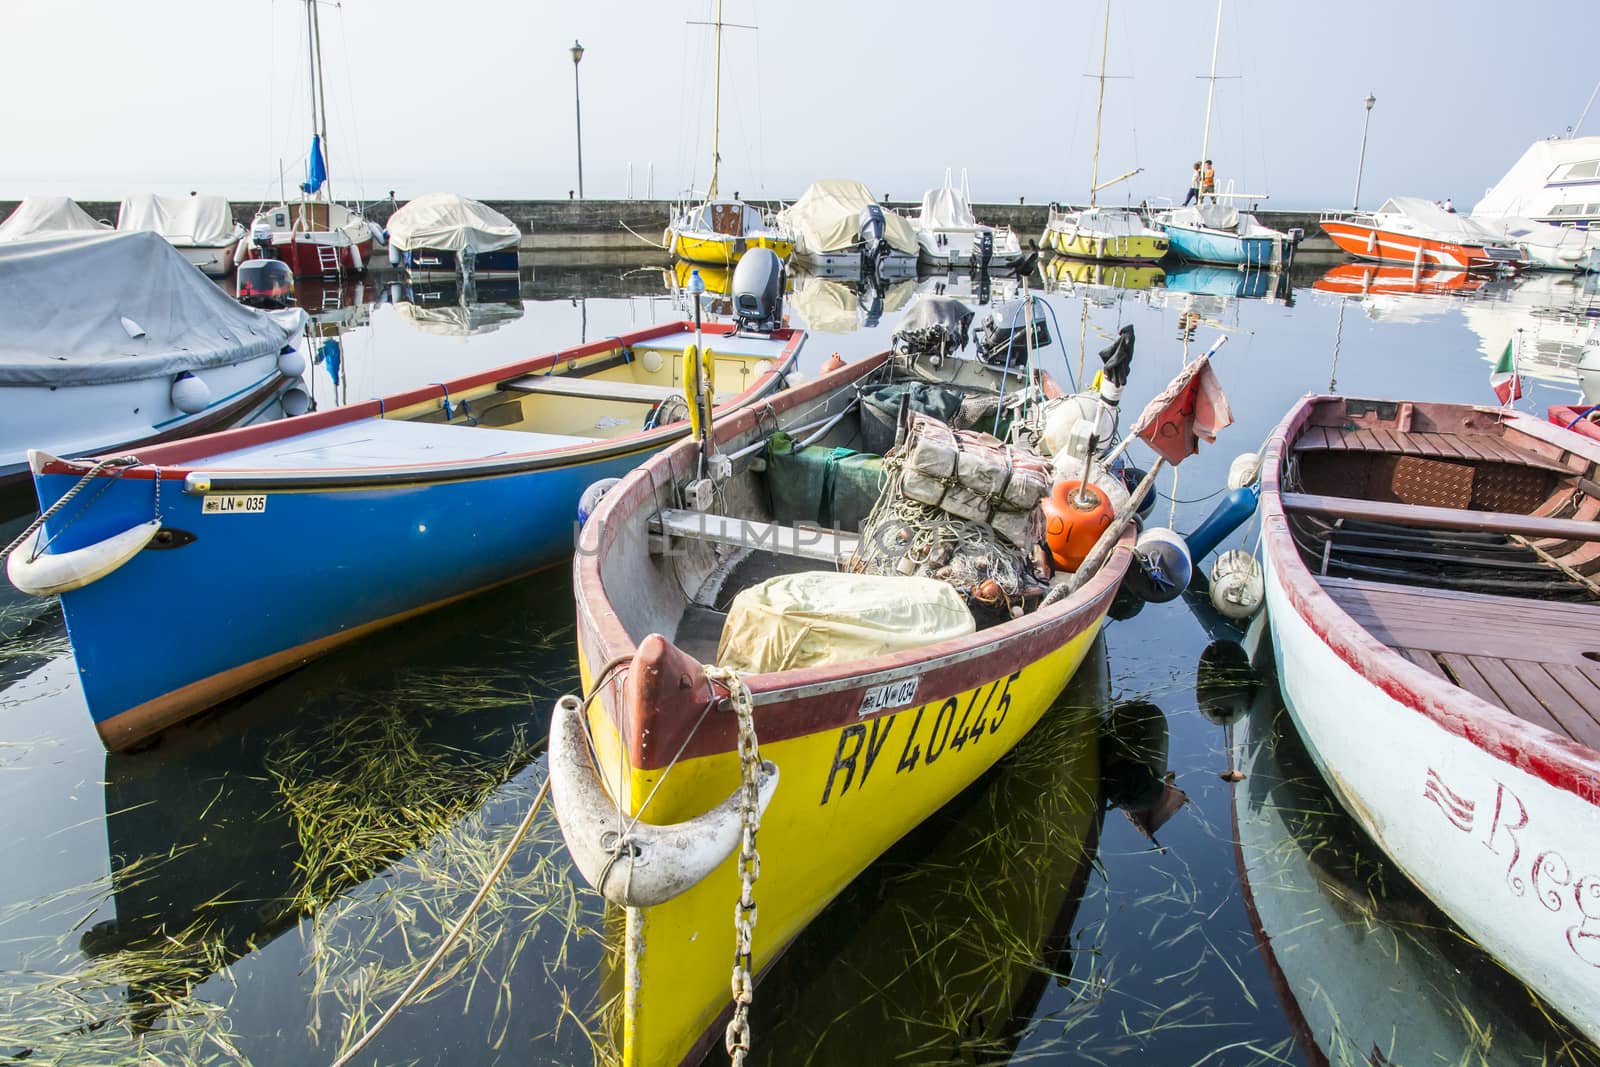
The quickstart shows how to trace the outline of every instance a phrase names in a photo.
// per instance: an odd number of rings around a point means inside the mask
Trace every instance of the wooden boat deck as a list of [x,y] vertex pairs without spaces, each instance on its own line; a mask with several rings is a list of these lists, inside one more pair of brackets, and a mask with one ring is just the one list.
[[1356,579],[1323,577],[1319,583],[1335,602],[1373,637],[1431,673],[1527,721],[1600,751],[1600,604],[1558,602],[1398,585]]
[[1465,434],[1413,431],[1405,432],[1390,428],[1375,427],[1359,429],[1308,425],[1294,443],[1294,452],[1312,452],[1325,450],[1398,454],[1466,462],[1474,464],[1497,463],[1528,467],[1564,474],[1573,473],[1568,467],[1518,447],[1496,436],[1481,433]]

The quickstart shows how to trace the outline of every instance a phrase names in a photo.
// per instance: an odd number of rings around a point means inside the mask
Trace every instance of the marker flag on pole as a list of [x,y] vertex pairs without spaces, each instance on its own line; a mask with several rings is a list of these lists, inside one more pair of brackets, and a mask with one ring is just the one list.
[[1515,354],[1515,335],[1513,335],[1491,371],[1490,384],[1502,405],[1509,404],[1523,395],[1520,377],[1517,368]]
[[1208,354],[1187,365],[1162,393],[1149,403],[1135,424],[1135,434],[1168,462],[1176,464],[1198,451],[1199,440],[1214,442],[1217,433],[1233,422],[1228,402],[1213,370]]

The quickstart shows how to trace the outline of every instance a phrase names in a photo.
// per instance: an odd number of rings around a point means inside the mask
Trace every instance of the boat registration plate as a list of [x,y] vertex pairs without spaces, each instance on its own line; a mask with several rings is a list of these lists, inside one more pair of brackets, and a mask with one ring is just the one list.
[[913,677],[877,686],[867,690],[858,711],[858,716],[865,716],[885,709],[902,707],[910,704],[914,699],[920,678]]
[[205,494],[202,501],[202,515],[248,514],[259,514],[265,511],[267,499],[266,494],[243,494],[239,495],[219,494]]

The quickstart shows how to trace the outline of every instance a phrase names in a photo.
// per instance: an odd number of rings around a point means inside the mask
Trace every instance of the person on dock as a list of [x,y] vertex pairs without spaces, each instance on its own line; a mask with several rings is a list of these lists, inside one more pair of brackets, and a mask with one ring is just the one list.
[[1215,171],[1211,159],[1204,160],[1201,176],[1201,191],[1202,197],[1208,197],[1215,201]]
[[1202,165],[1199,161],[1193,164],[1193,170],[1189,187],[1183,206],[1187,206],[1197,201],[1200,192]]

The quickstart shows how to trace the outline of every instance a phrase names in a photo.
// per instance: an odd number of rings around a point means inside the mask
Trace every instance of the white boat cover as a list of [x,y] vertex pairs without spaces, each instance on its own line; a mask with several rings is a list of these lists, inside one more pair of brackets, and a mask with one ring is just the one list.
[[1471,245],[1500,243],[1495,234],[1463,214],[1447,211],[1430,201],[1419,197],[1392,197],[1378,210],[1377,215],[1398,215],[1410,221],[1414,228],[1435,239]]
[[161,237],[148,231],[47,237],[0,246],[0,292],[6,293],[5,312],[0,319],[0,385],[59,386],[125,382],[238,363],[280,350],[291,338],[290,332],[273,319],[230,298]]
[[59,196],[38,196],[25,198],[0,226],[0,242],[31,240],[40,236],[50,236],[68,233],[100,233],[109,230],[109,226],[94,219],[69,197]]
[[468,248],[479,253],[515,246],[522,236],[517,226],[507,217],[484,204],[452,193],[428,193],[411,200],[392,215],[387,224],[390,243],[401,250],[410,251],[427,248],[459,253]]
[[1167,216],[1168,224],[1187,228],[1204,228],[1233,231],[1239,226],[1240,214],[1233,206],[1220,203],[1207,202],[1191,207],[1183,207],[1172,210]]
[[[815,254],[842,251],[857,244],[860,210],[876,201],[866,186],[859,182],[845,179],[828,179],[813,182],[798,200],[782,211],[778,217],[779,224],[794,233],[805,251]],[[885,236],[892,248],[908,255],[918,254],[919,247],[914,229],[909,220],[885,209]]]
[[966,199],[959,190],[949,186],[925,191],[916,225],[917,229],[927,230],[950,229],[970,229],[978,227],[978,223]]
[[1091,234],[1115,237],[1146,236],[1154,233],[1137,213],[1123,209],[1093,208],[1077,212],[1075,225],[1071,215],[1064,220],[1069,230],[1074,228]]
[[496,302],[474,302],[462,304],[422,305],[403,300],[395,305],[400,317],[419,332],[436,335],[461,337],[492,332],[509,322],[522,317],[525,309],[519,304]]
[[962,599],[950,584],[926,577],[880,576],[820,571],[782,575],[741,591],[733,601],[719,641],[717,664],[745,672],[764,673],[856,661],[879,655],[916,649],[974,632],[976,623]]
[[235,222],[228,200],[221,195],[165,196],[154,194],[136,194],[123,198],[119,210],[117,226],[118,231],[150,231],[160,234],[172,244],[181,247],[222,247],[235,243],[243,234],[243,228]]

